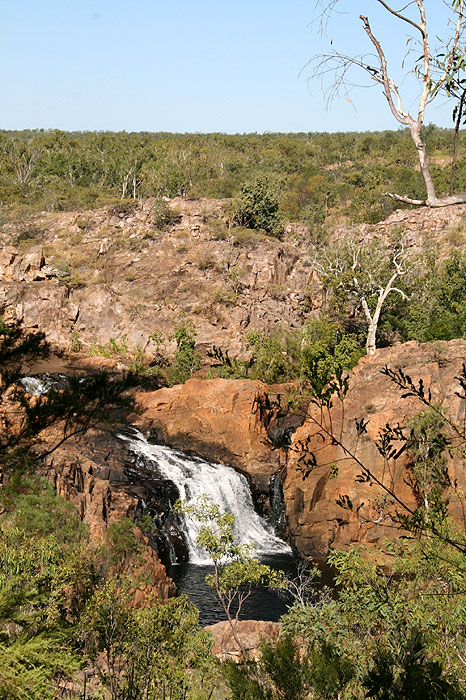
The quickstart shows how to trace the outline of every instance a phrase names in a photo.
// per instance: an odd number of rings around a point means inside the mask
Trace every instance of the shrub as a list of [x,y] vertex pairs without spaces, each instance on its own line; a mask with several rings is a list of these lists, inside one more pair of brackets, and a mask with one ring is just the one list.
[[277,182],[273,182],[267,176],[261,175],[251,182],[243,185],[239,196],[234,205],[234,220],[238,225],[248,227],[254,229],[261,229],[273,235],[278,236],[282,231],[282,223],[280,213],[280,189]]
[[192,321],[183,319],[179,323],[175,328],[172,339],[176,340],[177,348],[172,363],[167,369],[167,380],[170,385],[183,383],[188,380],[201,365],[201,358],[195,347],[196,334],[194,325]]
[[162,230],[168,226],[173,224],[180,220],[180,213],[171,207],[165,199],[159,198],[161,199],[155,199],[151,208],[151,216],[154,227],[159,230]]

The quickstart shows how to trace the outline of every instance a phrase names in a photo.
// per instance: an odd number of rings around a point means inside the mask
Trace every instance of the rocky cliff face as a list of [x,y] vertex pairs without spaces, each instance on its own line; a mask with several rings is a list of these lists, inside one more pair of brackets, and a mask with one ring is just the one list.
[[[81,518],[89,528],[92,540],[98,542],[109,525],[123,518],[133,519],[146,513],[156,516],[156,508],[152,498],[152,490],[157,489],[152,482],[144,482],[143,476],[136,485],[128,475],[126,468],[127,453],[107,428],[93,428],[82,436],[76,436],[68,440],[47,459],[43,469],[47,478],[54,482],[58,493],[74,504]],[[156,552],[160,549],[158,541],[150,541],[136,526],[135,531],[142,548],[142,559],[141,568],[144,572],[147,583],[141,585],[135,593],[135,601],[151,594],[162,600],[166,600],[177,592],[172,580],[167,577],[165,568]],[[40,436],[50,445],[56,445],[61,436],[60,425]],[[143,503],[149,505],[143,510]]]
[[[416,505],[416,498],[409,484],[408,460],[406,454],[396,462],[386,462],[377,449],[380,429],[387,425],[404,425],[409,418],[422,411],[423,407],[416,398],[402,398],[402,393],[381,371],[384,366],[402,370],[416,382],[423,381],[426,390],[431,389],[433,401],[447,411],[454,421],[463,422],[465,414],[465,403],[456,394],[459,388],[457,379],[466,355],[466,340],[424,344],[410,343],[376,351],[375,356],[362,358],[350,377],[350,388],[344,403],[344,412],[336,401],[329,414],[323,415],[323,423],[334,435],[341,436],[341,442],[384,484],[392,488],[401,501],[412,507]],[[370,545],[398,535],[399,531],[393,520],[393,514],[398,505],[386,499],[384,492],[374,481],[359,482],[360,466],[326,435],[322,440],[322,431],[315,421],[322,423],[320,412],[314,410],[294,435],[290,450],[284,490],[290,534],[301,554],[325,559],[331,549],[347,549],[351,543],[362,542]],[[466,483],[465,463],[458,454],[450,459],[448,466],[451,478],[457,479],[460,490]],[[309,450],[315,454],[317,463],[306,478],[302,477]],[[352,512],[335,502],[343,495],[348,495],[353,505]],[[452,498],[451,513],[460,520],[462,516],[459,502]],[[359,436],[356,424],[362,420],[367,421],[367,431]]]
[[[80,346],[84,354],[97,344],[104,345],[112,338],[125,341],[130,354],[138,347],[149,356],[155,352],[148,336],[157,328],[170,335],[181,314],[191,317],[198,331],[198,349],[204,352],[217,345],[233,354],[245,353],[244,334],[252,329],[271,333],[278,325],[299,326],[305,319],[319,314],[324,299],[312,264],[313,252],[305,228],[289,224],[281,241],[253,231],[228,228],[223,202],[215,200],[186,200],[178,198],[170,201],[171,221],[165,224],[159,220],[154,199],[98,210],[58,213],[42,213],[25,222],[4,224],[0,229],[0,311],[7,319],[23,321],[25,328],[40,328],[55,346],[65,351]],[[411,256],[435,241],[443,255],[452,246],[465,247],[466,237],[463,228],[466,205],[441,210],[396,211],[385,221],[375,225],[360,225],[352,229],[352,235],[388,240],[390,232],[402,230],[405,248]],[[335,230],[330,243],[347,235],[347,228]]]
[[125,341],[129,353],[138,347],[151,355],[149,336],[156,327],[169,335],[182,313],[192,318],[197,328],[201,352],[216,345],[236,353],[244,351],[243,336],[247,330],[272,330],[278,321],[294,326],[319,300],[317,294],[311,303],[312,272],[307,258],[298,247],[254,232],[228,230],[223,214],[223,204],[214,200],[190,201],[179,199],[169,203],[176,215],[170,224],[162,226],[154,213],[154,201],[148,200],[129,208],[37,215],[27,224],[9,224],[0,229],[0,240],[5,244],[0,257],[0,308],[7,319],[21,321],[25,328],[40,328],[55,346],[67,351],[73,345],[81,347],[84,353],[96,344],[104,345],[112,338]]
[[[186,200],[178,198],[171,201],[171,221],[165,224],[159,220],[154,199],[105,209],[35,215],[25,222],[4,224],[0,229],[0,310],[7,319],[22,321],[26,328],[40,328],[54,345],[63,350],[79,346],[85,354],[94,346],[107,344],[110,338],[125,340],[130,355],[137,346],[149,356],[155,351],[148,338],[155,327],[170,335],[181,314],[191,317],[198,331],[198,349],[204,352],[217,345],[233,354],[245,353],[244,334],[252,329],[270,333],[280,325],[291,327],[301,325],[304,319],[318,314],[322,304],[322,293],[312,265],[313,253],[305,228],[289,224],[282,241],[252,231],[228,228],[223,202],[215,200]],[[364,224],[352,229],[352,235],[387,240],[391,231],[402,229],[405,248],[412,256],[434,241],[444,253],[453,246],[466,246],[463,228],[466,204],[447,210],[396,211],[387,220],[375,225]],[[349,233],[345,227],[336,230],[330,242],[340,239]]]

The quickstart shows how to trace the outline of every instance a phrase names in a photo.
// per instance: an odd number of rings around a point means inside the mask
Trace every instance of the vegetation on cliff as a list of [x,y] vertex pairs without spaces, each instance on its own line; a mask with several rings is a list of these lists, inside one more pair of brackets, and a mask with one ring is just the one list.
[[[409,128],[396,132],[371,133],[231,135],[217,134],[109,133],[46,131],[0,132],[0,196],[6,211],[19,207],[31,211],[90,208],[124,199],[128,207],[137,198],[182,196],[191,197],[229,198],[241,195],[243,203],[236,212],[238,220],[268,229],[256,215],[255,199],[251,197],[251,185],[268,179],[275,194],[265,194],[271,216],[276,217],[277,186],[281,191],[280,210],[286,220],[309,222],[312,235],[318,236],[322,223],[339,220],[376,222],[384,218],[398,206],[383,194],[388,189],[402,192],[414,199],[423,198],[424,186],[422,175],[413,168],[418,155],[412,143]],[[438,193],[448,193],[450,184],[449,156],[454,132],[429,125],[422,129],[422,136],[431,155],[431,175]],[[464,181],[464,146],[460,140],[455,178]],[[269,230],[277,230],[274,223]]]
[[[134,593],[144,576],[141,570],[141,546],[132,521],[125,520],[109,527],[106,538],[99,544],[91,541],[87,529],[81,522],[73,506],[55,494],[50,484],[35,479],[23,480],[18,486],[5,489],[2,494],[3,512],[0,518],[0,554],[2,561],[0,580],[0,699],[5,700],[43,700],[61,697],[109,697],[114,700],[168,697],[183,699],[203,687],[211,688],[214,663],[210,653],[211,637],[198,626],[198,610],[184,597],[173,599],[165,605],[149,598],[139,607],[134,606]],[[207,692],[196,697],[209,697]]]

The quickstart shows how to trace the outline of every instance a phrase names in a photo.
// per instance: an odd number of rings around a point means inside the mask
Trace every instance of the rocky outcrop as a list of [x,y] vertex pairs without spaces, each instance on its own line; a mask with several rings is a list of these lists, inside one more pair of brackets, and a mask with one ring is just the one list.
[[41,281],[51,278],[59,278],[68,277],[69,274],[55,267],[46,265],[43,250],[41,246],[33,246],[24,254],[20,254],[18,250],[12,246],[6,246],[0,249],[0,281],[28,282]]
[[[5,245],[0,256],[0,310],[8,320],[22,321],[25,329],[39,327],[56,347],[65,351],[78,344],[84,352],[92,346],[108,344],[110,338],[124,340],[129,355],[138,347],[149,357],[155,353],[149,338],[155,327],[170,336],[181,315],[189,316],[196,326],[201,353],[218,346],[233,354],[244,353],[244,334],[250,330],[272,331],[278,320],[292,326],[300,325],[302,313],[320,305],[318,294],[310,301],[309,291],[313,275],[305,255],[295,246],[255,232],[237,234],[227,228],[221,200],[171,200],[172,220],[165,225],[156,219],[153,200],[137,202],[133,205],[88,211],[41,214],[22,224],[7,224],[0,229],[0,239]],[[25,248],[25,234],[38,243],[20,254],[14,244]],[[169,353],[175,346],[171,340],[166,347]]]
[[[257,659],[259,656],[260,645],[262,641],[271,642],[275,641],[278,636],[280,631],[280,627],[279,623],[275,622],[251,620],[240,620],[236,626],[236,633],[248,654],[249,658]],[[233,636],[230,624],[226,621],[222,621],[205,627],[207,631],[211,632],[214,638],[214,644],[212,652],[220,661],[232,660],[237,662],[241,660],[242,654]]]
[[136,397],[137,412],[132,421],[144,430],[151,430],[156,441],[187,451],[191,451],[210,460],[228,464],[246,473],[257,481],[266,480],[279,469],[283,455],[279,450],[273,450],[262,417],[260,407],[267,394],[267,386],[260,382],[249,380],[232,380],[222,379],[206,380],[194,378],[181,385],[141,394]]
[[[92,541],[97,542],[101,539],[109,525],[123,518],[134,518],[143,513],[142,504],[144,496],[150,500],[141,484],[134,488],[124,469],[126,450],[120,446],[111,433],[105,430],[92,429],[83,436],[77,436],[68,440],[49,457],[44,466],[45,476],[54,482],[58,493],[74,504],[82,520],[88,526]],[[136,603],[152,595],[164,601],[177,593],[173,580],[167,577],[165,568],[150,541],[136,528],[135,533],[140,542],[142,553],[140,572],[144,574],[139,585],[134,591]],[[58,427],[41,436],[49,444],[56,444],[61,435]]]
[[[148,338],[156,327],[169,338],[182,315],[191,318],[197,329],[198,349],[205,354],[215,346],[236,355],[246,356],[244,337],[248,331],[272,332],[281,324],[290,328],[300,326],[304,319],[319,315],[323,301],[322,290],[313,267],[313,253],[308,234],[301,225],[288,224],[282,241],[257,232],[228,227],[222,200],[188,200],[177,198],[166,204],[173,210],[169,221],[162,223],[157,216],[157,203],[152,199],[95,210],[68,212],[41,213],[26,221],[5,224],[0,229],[0,311],[7,320],[21,321],[26,329],[39,327],[56,348],[64,350],[79,346],[84,353],[96,345],[105,346],[111,338],[121,342],[124,337],[128,356],[138,348],[150,359],[156,351]],[[442,257],[453,247],[465,248],[466,238],[463,229],[466,204],[451,208],[439,209],[400,210],[376,225],[362,224],[352,227],[351,234],[364,240],[375,238],[387,242],[392,232],[402,229],[404,246],[409,255],[416,255],[435,241]],[[331,243],[347,236],[348,227],[340,227],[332,234]],[[172,339],[167,346],[168,353],[175,349]]]
[[[430,250],[435,243],[440,258],[445,257],[455,248],[466,249],[466,234],[464,224],[466,216],[466,204],[460,204],[453,207],[436,208],[422,207],[396,210],[384,220],[374,224],[357,224],[351,228],[351,235],[362,240],[378,239],[387,244],[393,233],[400,236],[405,249],[409,256],[416,256]],[[348,226],[337,227],[331,238],[331,242],[340,240],[348,236]]]
[[[400,531],[392,519],[396,505],[375,482],[357,480],[362,468],[316,425],[323,422],[320,413],[314,409],[293,436],[284,488],[286,507],[290,534],[301,554],[324,560],[331,549],[347,549],[351,544],[360,542],[372,545],[397,536]],[[396,461],[386,462],[377,449],[379,430],[387,425],[402,425],[424,407],[413,397],[402,398],[402,393],[381,371],[384,366],[402,370],[416,382],[423,381],[426,390],[431,389],[433,401],[442,406],[455,421],[464,421],[465,403],[456,394],[459,388],[457,378],[466,354],[466,340],[423,344],[413,342],[377,351],[375,355],[364,357],[349,377],[349,391],[342,408],[336,400],[329,415],[324,413],[323,420],[328,431],[341,438],[341,442],[384,484],[391,487],[402,502],[411,507],[416,506],[416,498],[409,484],[409,474],[406,454]],[[466,485],[466,467],[459,455],[453,455],[448,465],[452,479],[457,479],[460,490]],[[336,503],[341,496],[349,496],[353,506],[352,512]],[[451,512],[454,517],[461,518],[460,504],[452,497]],[[302,478],[312,452],[317,461],[307,477]],[[362,420],[367,421],[366,433],[358,435],[357,424]]]

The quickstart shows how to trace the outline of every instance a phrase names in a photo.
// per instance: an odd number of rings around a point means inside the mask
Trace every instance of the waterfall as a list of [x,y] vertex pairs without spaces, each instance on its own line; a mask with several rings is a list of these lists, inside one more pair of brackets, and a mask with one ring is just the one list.
[[53,380],[48,378],[44,379],[34,376],[29,376],[27,377],[22,377],[19,381],[19,383],[27,393],[37,396],[41,396],[47,394],[54,384]]
[[[234,534],[240,544],[254,544],[257,555],[291,553],[289,546],[274,534],[272,528],[255,511],[247,479],[232,468],[219,464],[207,462],[198,457],[190,456],[168,447],[150,444],[139,431],[132,429],[130,433],[118,432],[118,437],[127,442],[128,447],[135,455],[143,460],[146,467],[153,468],[161,477],[174,483],[178,489],[181,500],[189,501],[205,494],[212,503],[217,504],[222,512],[233,513],[235,517]],[[210,560],[205,550],[195,542],[199,531],[199,524],[191,518],[183,516],[182,526],[189,551],[189,559],[192,564],[208,564]]]
[[25,376],[21,377],[18,381],[19,385],[23,388],[26,393],[36,396],[42,396],[47,394],[52,389],[60,390],[68,386],[67,376],[60,374],[55,374],[41,373],[37,375]]

